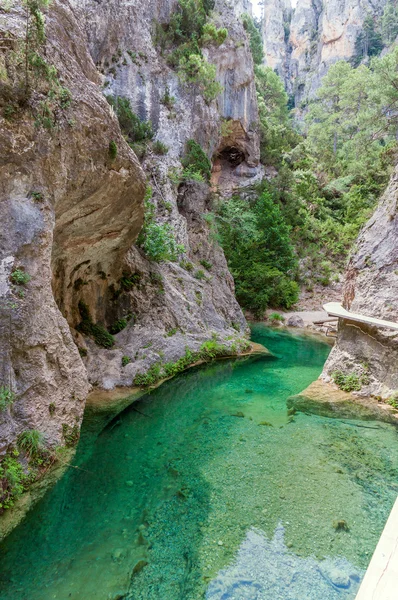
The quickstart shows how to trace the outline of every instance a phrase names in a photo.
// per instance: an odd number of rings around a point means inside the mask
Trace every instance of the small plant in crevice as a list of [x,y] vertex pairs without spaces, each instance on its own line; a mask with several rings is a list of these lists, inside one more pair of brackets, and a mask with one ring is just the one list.
[[12,273],[10,277],[12,282],[17,285],[25,285],[31,280],[31,276],[27,273],[21,269],[15,269]]
[[49,412],[50,416],[54,416],[54,415],[56,411],[56,406],[54,402],[51,402],[49,405]]
[[128,321],[126,318],[123,318],[118,320],[113,324],[109,327],[109,333],[116,335],[127,327]]
[[12,405],[15,400],[15,396],[14,392],[10,389],[10,387],[2,385],[1,387],[0,385],[0,412],[5,411],[8,407]]
[[122,357],[122,367],[124,367],[131,363],[132,361],[131,357],[126,355]]
[[23,451],[25,455],[32,459],[38,458],[45,448],[44,445],[44,435],[39,431],[34,429],[32,430],[27,430],[18,435],[17,441],[17,445],[19,450]]
[[360,377],[356,373],[352,373],[346,374],[339,370],[337,370],[332,373],[332,378],[335,384],[342,390],[346,392],[359,391],[362,386]]
[[107,331],[103,325],[93,323],[87,305],[81,300],[78,305],[81,318],[81,322],[77,325],[76,329],[80,332],[94,339],[95,343],[100,346],[108,349],[114,346],[115,341],[112,335]]
[[62,431],[64,440],[67,447],[75,447],[79,440],[80,434],[80,430],[78,425],[71,426],[66,423],[62,423]]
[[171,95],[169,87],[170,86],[166,86],[163,96],[160,99],[160,103],[167,107],[170,111],[173,108],[176,102],[176,98],[175,97]]
[[168,153],[169,149],[165,144],[158,140],[154,142],[153,141],[152,148],[153,152],[158,155],[165,155]]
[[122,276],[119,281],[119,283],[121,287],[124,291],[128,291],[139,284],[142,278],[142,273],[139,272],[131,273],[124,271]]
[[43,193],[41,192],[35,191],[31,191],[30,194],[34,201],[38,202],[42,202],[44,199]]
[[179,262],[181,268],[189,272],[192,272],[194,268],[194,266],[192,262],[183,260]]
[[194,276],[196,279],[200,280],[200,281],[205,279],[206,276],[203,270],[199,269],[200,270],[195,271]]
[[213,265],[212,264],[212,263],[207,260],[203,259],[204,260],[200,260],[200,264],[207,270],[211,270]]
[[167,331],[166,334],[167,337],[171,337],[175,335],[179,330],[178,326]]
[[111,160],[115,160],[118,154],[118,149],[117,145],[115,141],[111,140],[111,141],[109,144],[109,155],[111,159]]

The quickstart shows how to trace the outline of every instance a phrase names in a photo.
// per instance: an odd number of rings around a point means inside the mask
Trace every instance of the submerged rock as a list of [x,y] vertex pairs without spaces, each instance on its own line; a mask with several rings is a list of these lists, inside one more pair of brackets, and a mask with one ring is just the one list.
[[335,386],[320,379],[314,382],[299,394],[292,396],[287,399],[287,407],[290,413],[293,409],[302,412],[306,412],[328,417],[353,419],[368,420],[379,420],[396,424],[398,421],[397,415],[385,404],[379,403],[375,398],[355,396],[339,389]]

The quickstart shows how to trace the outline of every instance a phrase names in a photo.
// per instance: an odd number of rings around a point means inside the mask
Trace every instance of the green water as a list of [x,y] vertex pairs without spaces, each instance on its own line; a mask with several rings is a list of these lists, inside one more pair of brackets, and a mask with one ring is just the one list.
[[[134,406],[112,421],[96,439],[89,433],[82,438],[75,461],[80,468],[69,471],[0,547],[0,600],[114,600],[124,598],[135,600],[316,600],[353,599],[397,494],[398,453],[397,432],[392,426],[376,422],[349,421],[302,414],[287,416],[286,397],[302,390],[319,375],[330,348],[317,339],[277,332],[258,325],[253,330],[253,339],[267,346],[278,358],[221,362],[187,373],[163,385]],[[336,531],[333,523],[345,519],[350,531]]]

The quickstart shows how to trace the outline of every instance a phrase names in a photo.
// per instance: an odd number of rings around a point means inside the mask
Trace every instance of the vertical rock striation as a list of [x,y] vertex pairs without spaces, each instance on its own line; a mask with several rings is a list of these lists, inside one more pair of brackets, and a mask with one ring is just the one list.
[[303,0],[298,0],[294,9],[289,11],[289,0],[265,0],[265,18],[263,26],[263,32],[265,52],[265,63],[275,69],[283,79],[289,92],[295,96],[296,106],[311,97],[319,86],[322,78],[327,72],[330,66],[339,60],[349,60],[354,58],[356,41],[363,28],[363,24],[367,15],[379,16],[387,0],[376,1],[372,0]]

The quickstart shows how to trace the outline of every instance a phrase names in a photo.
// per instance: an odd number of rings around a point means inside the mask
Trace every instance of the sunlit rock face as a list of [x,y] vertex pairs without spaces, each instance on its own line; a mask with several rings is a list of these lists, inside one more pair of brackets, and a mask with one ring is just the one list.
[[[356,243],[354,252],[348,266],[344,291],[344,305],[347,310],[357,313],[398,323],[398,307],[396,299],[398,294],[398,168],[391,178],[390,183],[375,212],[362,231]],[[365,372],[367,381],[359,393],[368,394],[389,398],[398,392],[398,335],[394,330],[380,329],[348,321],[340,322],[337,342],[331,353],[324,370],[323,377],[328,380],[334,371],[341,370],[346,373],[355,372],[360,375]]]
[[286,81],[288,78],[288,71],[290,59],[289,37],[290,31],[290,24],[292,16],[292,9],[291,0],[265,0],[264,5],[264,18],[262,36],[263,34],[264,54],[264,63],[275,71]]
[[277,70],[284,80],[289,92],[295,96],[296,106],[314,94],[329,67],[338,60],[349,60],[354,56],[356,41],[363,27],[364,20],[368,14],[380,16],[386,1],[359,0],[297,0],[296,6],[292,8],[290,0],[266,0],[263,33],[265,53],[265,64]]

